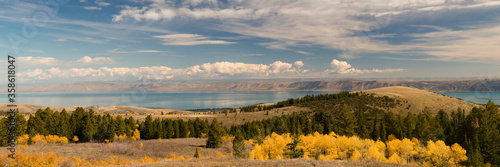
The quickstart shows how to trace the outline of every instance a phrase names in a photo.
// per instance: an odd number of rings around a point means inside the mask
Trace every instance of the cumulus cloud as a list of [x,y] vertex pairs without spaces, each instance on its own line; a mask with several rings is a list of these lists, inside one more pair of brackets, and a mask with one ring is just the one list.
[[375,73],[384,73],[397,72],[404,71],[404,69],[383,69],[381,70],[377,69],[367,70],[363,70],[357,69],[353,67],[348,63],[345,61],[340,61],[336,59],[333,59],[331,63],[331,69],[325,71],[325,72],[341,74],[356,74]]
[[172,34],[170,35],[163,35],[153,36],[154,38],[158,38],[162,40],[163,41],[162,45],[193,45],[212,44],[216,44],[223,45],[234,44],[234,42],[232,42],[221,40],[211,40],[201,35],[195,34]]
[[102,10],[102,8],[93,6],[85,6],[87,7],[83,7],[84,9],[89,10]]
[[[306,71],[302,69],[303,64],[300,60],[292,64],[279,61],[266,65],[267,64],[249,64],[237,62],[224,62],[206,63],[189,67],[182,69],[174,69],[164,66],[159,66],[132,68],[110,68],[106,67],[96,68],[72,68],[68,69],[52,68],[44,70],[40,69],[29,70],[18,75],[32,79],[72,78],[109,79],[170,79],[174,78],[179,79],[190,79],[188,78],[207,79],[221,79],[230,77],[241,78],[259,78],[287,76],[304,73]],[[83,58],[80,60],[83,62],[97,61],[95,59]]]

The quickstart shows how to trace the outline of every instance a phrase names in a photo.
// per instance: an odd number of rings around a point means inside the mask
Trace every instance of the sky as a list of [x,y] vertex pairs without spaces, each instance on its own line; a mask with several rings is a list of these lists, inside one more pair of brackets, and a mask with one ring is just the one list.
[[357,1],[337,0],[177,0],[49,0],[44,2],[34,1],[0,0],[0,50],[5,57],[0,63],[5,65],[1,72],[0,77],[6,77],[7,55],[15,56],[18,82],[25,84],[52,84],[82,82],[130,82],[147,79],[164,80],[221,80],[274,79],[364,79],[368,78],[383,79],[406,78],[420,79],[437,78],[498,78],[500,74],[500,1],[478,0],[364,0]]

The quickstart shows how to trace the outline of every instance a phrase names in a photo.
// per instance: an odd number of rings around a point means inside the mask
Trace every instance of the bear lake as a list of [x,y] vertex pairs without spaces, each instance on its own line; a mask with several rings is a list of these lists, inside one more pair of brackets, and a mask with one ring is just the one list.
[[[148,107],[167,108],[184,110],[191,109],[214,108],[226,108],[239,107],[261,103],[274,103],[285,100],[289,98],[297,98],[312,94],[336,93],[338,92],[310,91],[250,91],[246,92],[186,92],[164,93],[138,92],[112,93],[36,93],[16,94],[17,103],[31,104],[51,106],[69,107],[72,106],[90,106],[94,105],[103,106],[125,106]],[[465,100],[474,103],[485,104],[491,99],[498,105],[500,102],[500,92],[435,92],[437,93]]]

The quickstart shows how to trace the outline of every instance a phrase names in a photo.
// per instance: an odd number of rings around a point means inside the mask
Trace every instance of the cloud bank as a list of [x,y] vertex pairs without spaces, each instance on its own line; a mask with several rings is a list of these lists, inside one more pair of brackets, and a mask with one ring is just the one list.
[[[300,68],[303,66],[303,62],[297,61],[292,64],[279,61],[269,64],[249,64],[237,62],[225,62],[205,63],[201,65],[197,65],[182,69],[174,69],[164,66],[141,67],[135,68],[122,68],[118,67],[110,68],[106,67],[96,68],[76,68],[64,69],[58,68],[42,69],[38,68],[20,73],[19,76],[28,79],[39,79],[43,80],[50,79],[59,79],[63,78],[70,79],[94,79],[105,80],[128,79],[188,79],[192,78],[199,79],[222,79],[231,77],[232,78],[268,78],[266,77],[278,78],[282,76],[289,76],[303,73],[308,71]],[[106,59],[88,58],[83,58],[77,61],[90,63],[102,61],[106,61]]]

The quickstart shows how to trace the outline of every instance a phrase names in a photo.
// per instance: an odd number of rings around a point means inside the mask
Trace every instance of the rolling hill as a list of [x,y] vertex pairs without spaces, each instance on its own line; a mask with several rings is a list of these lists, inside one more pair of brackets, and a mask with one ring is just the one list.
[[393,112],[398,112],[401,110],[405,111],[409,111],[413,113],[418,113],[422,111],[427,107],[434,113],[437,113],[441,109],[449,113],[449,112],[457,110],[457,108],[462,108],[468,113],[474,107],[480,107],[480,105],[451,97],[432,92],[427,91],[414,88],[399,86],[393,86],[389,87],[379,88],[362,91],[369,94],[373,93],[375,97],[376,96],[380,97],[387,96],[401,101],[403,104],[389,110]]

